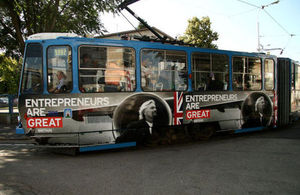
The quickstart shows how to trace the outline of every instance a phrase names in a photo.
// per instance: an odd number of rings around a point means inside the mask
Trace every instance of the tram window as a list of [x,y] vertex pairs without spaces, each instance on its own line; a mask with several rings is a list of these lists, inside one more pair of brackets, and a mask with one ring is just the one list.
[[47,81],[48,91],[51,93],[66,93],[71,91],[72,87],[72,65],[71,48],[68,46],[50,46],[47,50],[47,77],[48,75]]
[[210,54],[206,53],[196,53],[198,54],[193,54],[193,70],[196,71],[201,71],[210,72],[211,70],[211,58]]
[[295,88],[296,90],[300,90],[300,66],[297,64],[295,64]]
[[26,51],[25,60],[25,65],[23,73],[22,84],[21,93],[28,94],[32,94],[41,93],[42,91],[42,55],[43,49],[41,45],[39,44],[29,44],[27,47]]
[[259,58],[241,57],[233,57],[233,90],[260,90],[261,88],[261,84],[262,80],[261,77],[261,61]]
[[94,46],[88,45],[90,46],[81,46],[79,54],[79,87],[81,92],[86,93],[110,92],[129,91],[133,91],[135,88],[135,53],[132,48],[114,47],[106,47]]
[[274,61],[271,59],[266,59],[264,64],[266,65],[264,67],[265,71],[264,69],[265,83],[265,89],[268,90],[273,90],[274,88]]
[[215,72],[226,72],[224,73],[228,72],[229,68],[229,60],[227,56],[225,55],[216,54],[212,54],[212,71]]
[[294,90],[295,90],[295,65],[296,64],[292,63],[291,68],[291,89]]
[[144,91],[183,91],[187,90],[187,76],[186,57],[186,53],[182,51],[163,50],[159,50],[143,49],[141,56],[141,86]]
[[227,55],[222,54],[202,53],[197,53],[199,52],[192,54],[192,67],[193,77],[192,81],[194,90],[198,91],[209,90],[217,91],[226,90],[228,89],[229,81],[229,76],[228,78],[229,72],[229,59]]

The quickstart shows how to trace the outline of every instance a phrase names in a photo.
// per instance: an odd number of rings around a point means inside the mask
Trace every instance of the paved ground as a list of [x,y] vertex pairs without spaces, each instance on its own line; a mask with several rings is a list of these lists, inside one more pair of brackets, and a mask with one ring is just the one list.
[[31,141],[19,135],[13,135],[15,126],[0,126],[0,195],[39,194],[120,194],[136,195],[145,194],[204,194],[247,194],[256,195],[283,194],[300,195],[300,121],[290,126],[275,130],[235,135],[219,135],[210,140],[184,144],[158,147],[83,153],[77,156],[59,155],[43,149],[37,149],[31,144],[25,144]]
[[33,143],[33,140],[28,137],[23,135],[18,134],[17,135],[15,130],[16,128],[16,124],[9,125],[5,124],[0,124],[0,144],[20,144]]

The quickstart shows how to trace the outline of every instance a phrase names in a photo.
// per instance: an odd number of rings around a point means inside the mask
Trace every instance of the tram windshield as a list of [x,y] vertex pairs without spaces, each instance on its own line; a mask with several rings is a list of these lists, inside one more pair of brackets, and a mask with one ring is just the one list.
[[36,94],[41,93],[43,88],[42,81],[42,46],[39,44],[29,44],[27,47],[26,52],[26,56],[24,66],[22,82],[21,93],[28,94]]

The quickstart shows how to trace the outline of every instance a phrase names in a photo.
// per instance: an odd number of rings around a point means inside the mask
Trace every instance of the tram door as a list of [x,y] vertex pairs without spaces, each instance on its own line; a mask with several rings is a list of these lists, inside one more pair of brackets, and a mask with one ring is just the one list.
[[278,125],[280,126],[287,125],[289,122],[290,108],[291,101],[290,76],[290,59],[286,58],[278,58],[278,76],[277,74],[278,82],[278,93],[277,91],[278,97]]

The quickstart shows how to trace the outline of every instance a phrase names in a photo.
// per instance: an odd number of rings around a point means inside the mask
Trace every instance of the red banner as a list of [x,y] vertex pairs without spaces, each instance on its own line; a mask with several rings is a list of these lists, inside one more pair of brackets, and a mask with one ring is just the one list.
[[207,110],[190,110],[186,111],[186,118],[187,120],[196,119],[210,118],[210,110],[206,109]]
[[61,128],[63,127],[62,118],[63,117],[28,117],[27,120],[27,128]]

